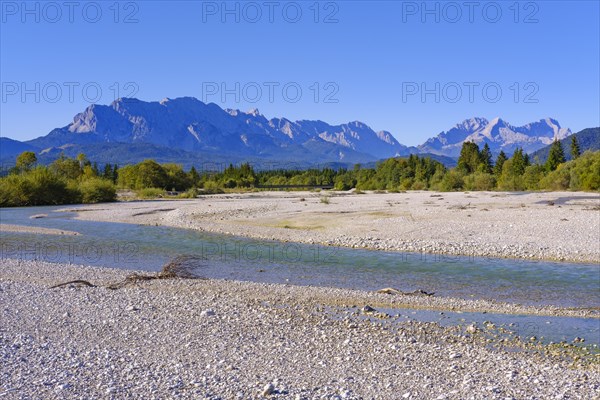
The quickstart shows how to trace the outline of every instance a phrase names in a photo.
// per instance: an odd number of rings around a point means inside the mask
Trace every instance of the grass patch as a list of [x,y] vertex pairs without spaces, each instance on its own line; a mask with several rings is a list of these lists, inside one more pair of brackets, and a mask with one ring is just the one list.
[[165,192],[163,189],[155,188],[145,188],[137,191],[136,193],[139,198],[145,199],[149,199],[162,198],[165,196]]

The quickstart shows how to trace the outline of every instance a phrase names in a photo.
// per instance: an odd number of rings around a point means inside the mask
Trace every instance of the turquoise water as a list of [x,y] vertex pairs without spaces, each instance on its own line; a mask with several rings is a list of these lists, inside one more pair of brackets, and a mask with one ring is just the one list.
[[[5,258],[39,259],[45,261],[152,271],[160,270],[163,264],[173,257],[184,254],[199,256],[204,260],[196,273],[204,277],[275,283],[338,287],[369,290],[391,287],[406,291],[422,289],[440,296],[487,299],[533,305],[555,305],[565,307],[600,308],[600,266],[596,264],[582,264],[409,253],[385,252],[257,240],[218,235],[174,228],[74,220],[75,213],[53,212],[62,207],[0,208],[0,222],[5,223],[77,231],[81,236],[41,235],[3,232],[0,241],[0,257]],[[521,316],[473,313],[454,314],[412,310],[414,319],[450,324],[491,321],[497,324],[527,326],[553,341],[570,341],[577,336],[586,338],[588,344],[600,344],[600,319]],[[45,218],[30,219],[36,214],[48,214]]]
[[[40,235],[19,233],[3,233],[0,241],[2,258],[36,258],[40,260],[153,271],[159,270],[166,261],[177,255],[188,254],[203,257],[205,265],[198,270],[198,274],[205,277],[305,285],[328,286],[371,290],[392,287],[407,291],[421,289],[443,296],[497,300],[532,305],[551,305],[588,308],[600,307],[600,266],[596,264],[583,264],[439,255],[431,254],[385,252],[257,240],[224,236],[174,228],[84,221],[73,219],[74,213],[52,212],[60,207],[23,208],[0,209],[0,222],[8,224],[16,224],[77,231],[81,236]],[[46,218],[30,219],[35,214],[49,214]]]

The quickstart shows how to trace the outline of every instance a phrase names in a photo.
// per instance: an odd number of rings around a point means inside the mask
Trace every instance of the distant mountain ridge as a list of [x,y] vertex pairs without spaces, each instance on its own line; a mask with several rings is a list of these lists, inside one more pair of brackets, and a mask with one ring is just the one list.
[[277,118],[268,120],[256,110],[245,112],[237,110],[224,110],[214,104],[206,104],[194,98],[164,99],[160,102],[145,102],[135,99],[119,99],[108,106],[93,105],[75,116],[72,123],[63,128],[55,129],[46,136],[27,142],[39,148],[60,147],[66,143],[87,144],[106,142],[127,143],[145,143],[192,152],[203,151],[240,156],[248,156],[274,159],[279,157],[304,159],[310,158],[316,147],[323,154],[314,154],[315,161],[325,156],[328,161],[374,160],[408,153],[406,146],[401,146],[389,132],[376,132],[364,124],[357,122],[333,126],[321,121],[292,121]]
[[363,122],[356,121],[335,125],[322,121],[303,120],[292,121],[283,117],[268,119],[255,109],[247,112],[222,108],[212,103],[206,104],[191,96],[154,102],[125,98],[119,99],[108,105],[91,105],[75,116],[69,125],[54,129],[48,134],[26,142],[20,142],[0,137],[0,160],[13,159],[20,149],[36,151],[47,161],[63,152],[67,155],[81,151],[97,162],[138,163],[146,154],[158,159],[191,164],[216,160],[229,160],[233,162],[249,160],[275,161],[307,166],[330,163],[348,165],[356,163],[370,163],[381,159],[412,154],[429,154],[448,165],[452,165],[464,141],[473,141],[481,145],[487,142],[494,153],[504,150],[508,155],[518,146],[529,152],[542,148],[556,138],[562,139],[571,134],[569,129],[562,128],[556,120],[548,118],[516,128],[498,117],[491,121],[479,117],[466,120],[430,139],[418,147],[410,147],[400,144],[389,131],[375,131]]
[[513,126],[498,117],[490,121],[483,118],[473,118],[464,121],[447,131],[443,132],[428,140],[422,145],[418,147],[420,151],[455,157],[459,156],[463,141],[471,141],[476,143],[482,148],[486,142],[494,154],[503,151],[508,154],[512,154],[516,148],[523,148],[524,152],[529,153],[552,143],[554,139],[561,140],[572,134],[570,129],[562,128],[556,119],[548,118],[519,127]]

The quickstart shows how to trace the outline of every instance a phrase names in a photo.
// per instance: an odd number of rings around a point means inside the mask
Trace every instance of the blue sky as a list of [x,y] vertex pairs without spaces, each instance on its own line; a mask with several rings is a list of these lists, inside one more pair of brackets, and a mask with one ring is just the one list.
[[157,101],[167,97],[192,96],[230,108],[245,110],[257,108],[268,118],[283,116],[293,119],[319,119],[336,124],[360,119],[376,130],[389,130],[403,144],[415,145],[465,119],[478,115],[490,119],[499,116],[517,126],[551,116],[574,131],[600,124],[600,6],[598,1],[481,2],[341,1],[262,1],[226,2],[196,1],[177,2],[145,1],[101,2],[40,2],[2,1],[0,72],[2,84],[0,135],[23,140],[47,134],[52,128],[65,126],[92,102],[108,104],[118,96],[134,95],[142,100]]

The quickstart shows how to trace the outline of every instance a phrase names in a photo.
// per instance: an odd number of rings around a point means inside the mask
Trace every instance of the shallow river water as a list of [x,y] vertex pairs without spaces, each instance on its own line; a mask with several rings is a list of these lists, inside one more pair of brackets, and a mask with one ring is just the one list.
[[[50,262],[68,263],[152,271],[160,270],[163,264],[177,255],[196,255],[204,260],[196,273],[204,277],[302,285],[327,286],[369,290],[391,287],[406,291],[420,289],[440,295],[469,299],[478,298],[532,305],[554,305],[563,307],[594,308],[600,307],[600,266],[596,264],[582,264],[411,253],[385,252],[259,240],[211,234],[175,228],[85,221],[74,219],[75,213],[55,212],[60,206],[0,209],[0,223],[52,228],[80,232],[78,236],[2,232],[0,240],[2,258],[37,259]],[[600,319],[543,317],[529,317],[549,338],[568,340],[572,335],[583,336],[593,343],[600,343]],[[469,313],[469,321],[502,319],[498,322],[508,323],[509,316]],[[29,218],[40,214],[47,214],[42,218]],[[428,313],[419,312],[423,320]]]

